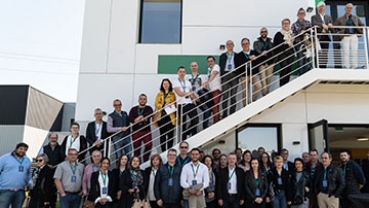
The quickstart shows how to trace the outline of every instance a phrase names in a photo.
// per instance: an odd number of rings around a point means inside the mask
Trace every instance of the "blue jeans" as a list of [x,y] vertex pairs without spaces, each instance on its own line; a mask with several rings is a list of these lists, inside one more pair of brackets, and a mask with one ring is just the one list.
[[228,202],[227,200],[223,200],[223,208],[239,208],[240,206],[239,202],[235,196],[230,196]]
[[275,194],[275,197],[272,203],[273,208],[287,208],[287,204],[285,192],[284,191],[280,191],[280,192]]
[[127,137],[123,139],[119,136],[114,136],[112,139],[112,143],[114,143],[114,148],[112,152],[114,151],[115,152],[116,160],[118,160],[120,156],[124,153],[128,156],[129,159],[133,157],[131,157],[132,149],[132,142],[131,137]]
[[62,197],[61,195],[60,198],[60,208],[79,208],[81,201],[81,196],[78,194],[72,194],[66,193],[66,196]]
[[7,190],[0,190],[0,207],[3,208],[8,208],[11,204],[12,208],[22,208],[23,203],[25,198],[25,194],[24,190],[13,191]]
[[310,70],[310,64],[308,64],[308,57],[307,59],[304,53],[305,53],[307,49],[306,49],[305,45],[301,44],[303,45],[299,44],[301,45],[297,45],[295,51],[296,49],[297,59],[299,60],[298,62],[299,74],[300,76]]
[[207,106],[203,104],[200,107],[200,108],[203,112],[203,129],[206,129],[208,126],[209,122],[209,118],[211,114],[211,109]]

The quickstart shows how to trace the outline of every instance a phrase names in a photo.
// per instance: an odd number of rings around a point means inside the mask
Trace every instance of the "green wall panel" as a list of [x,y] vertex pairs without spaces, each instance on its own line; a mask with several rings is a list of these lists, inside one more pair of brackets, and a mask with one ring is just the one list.
[[[190,73],[190,66],[191,62],[197,62],[199,67],[199,72],[202,74],[207,74],[207,68],[208,68],[206,59],[208,55],[159,55],[158,66],[158,74],[176,74],[179,66],[184,66],[186,69],[187,73]],[[213,56],[216,58],[217,64],[218,62],[219,56]]]

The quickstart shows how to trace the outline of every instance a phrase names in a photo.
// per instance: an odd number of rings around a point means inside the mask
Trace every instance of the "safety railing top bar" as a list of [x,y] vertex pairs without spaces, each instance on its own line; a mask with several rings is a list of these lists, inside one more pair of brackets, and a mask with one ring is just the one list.
[[[259,64],[253,67],[258,67],[268,62],[273,59],[277,56],[284,52],[282,50],[282,52],[273,56],[262,62],[258,63]],[[121,130],[117,132],[116,132],[108,137],[101,140],[104,142],[106,142],[115,136],[121,133],[123,131]],[[233,72],[243,67],[247,67],[252,62],[251,60],[247,62],[236,68],[231,70]],[[321,34],[316,32],[317,27],[313,27],[308,30],[312,33],[314,29],[315,33],[316,34],[313,34],[316,39],[317,35],[323,35]],[[285,44],[283,42],[281,45],[275,46],[267,52],[272,52],[277,49],[276,48],[280,47]],[[164,110],[164,108],[162,109],[158,109],[151,115],[144,117],[149,119],[158,111]],[[92,148],[94,148],[94,146],[90,146],[90,147],[86,149],[81,151],[79,154],[81,154],[88,151]],[[151,123],[147,125],[142,127],[138,130],[137,131],[147,128],[147,126],[151,126]],[[120,139],[122,140],[124,139],[132,136],[133,132],[132,133]],[[367,34],[367,30],[363,27],[357,27],[360,28],[364,28],[364,34]],[[264,55],[259,55],[255,58],[259,58],[263,56]],[[129,127],[130,128],[136,124],[130,124]],[[170,103],[175,105],[177,101]],[[300,35],[293,37],[295,38],[304,34],[300,34]],[[367,43],[367,39],[364,38],[366,43]],[[177,132],[177,135],[181,133],[182,132]],[[229,80],[226,82],[230,82],[233,80]],[[225,76],[227,75],[222,75],[221,78]],[[201,106],[196,106],[197,109]],[[222,83],[222,85],[224,84],[226,83]],[[260,71],[259,74],[261,73]],[[237,79],[239,78],[238,76]],[[201,95],[204,96],[206,95]],[[202,96],[198,97],[199,98]],[[203,102],[202,105],[204,104]],[[184,113],[183,116],[185,115]],[[106,144],[105,147],[106,149]]]

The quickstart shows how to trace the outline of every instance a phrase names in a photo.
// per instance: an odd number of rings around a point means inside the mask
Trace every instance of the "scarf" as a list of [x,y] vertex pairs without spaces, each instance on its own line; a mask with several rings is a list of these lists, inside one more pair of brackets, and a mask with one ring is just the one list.
[[285,43],[286,44],[287,44],[291,47],[293,47],[293,34],[292,30],[290,30],[286,31],[282,29],[280,32],[284,37]]
[[132,183],[132,187],[135,187],[136,181],[139,187],[140,186],[143,184],[143,177],[139,168],[135,169],[135,170],[133,169],[131,170],[136,172],[136,177],[135,177],[131,175]]

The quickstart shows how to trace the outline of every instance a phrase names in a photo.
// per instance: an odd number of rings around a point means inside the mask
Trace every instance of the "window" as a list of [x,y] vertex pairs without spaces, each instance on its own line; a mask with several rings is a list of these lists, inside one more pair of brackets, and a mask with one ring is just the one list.
[[238,147],[244,150],[249,150],[252,152],[260,147],[264,147],[269,154],[274,151],[278,153],[281,141],[280,134],[280,125],[247,125],[237,130],[237,147]]
[[182,0],[142,0],[141,11],[140,39],[139,42],[142,43],[181,43],[181,20]]

